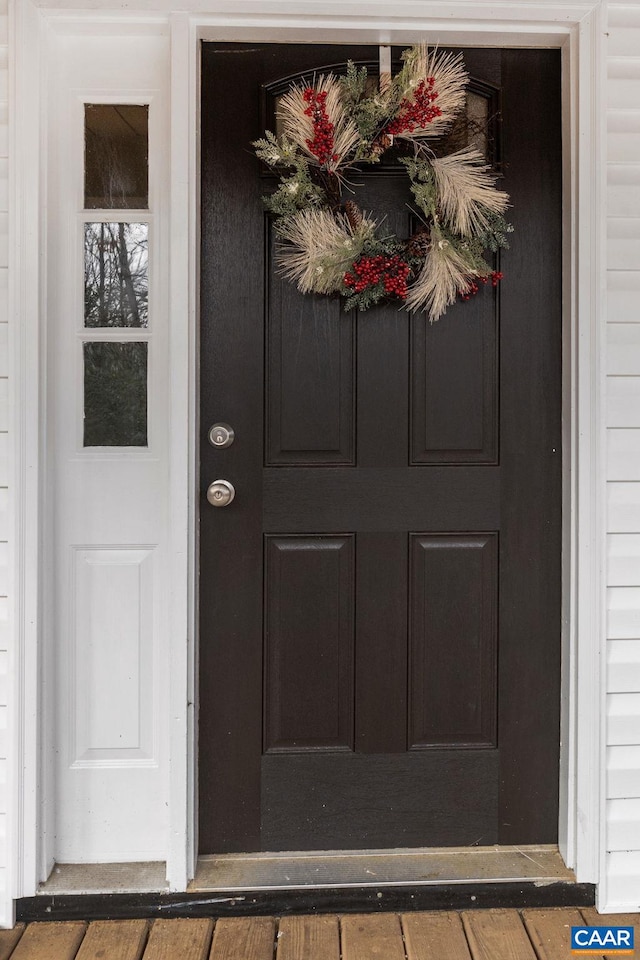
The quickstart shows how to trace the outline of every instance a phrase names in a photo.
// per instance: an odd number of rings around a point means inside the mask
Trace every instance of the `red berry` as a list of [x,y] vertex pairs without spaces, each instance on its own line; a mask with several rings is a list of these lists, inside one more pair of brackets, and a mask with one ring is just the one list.
[[410,271],[409,265],[398,254],[390,257],[381,255],[369,256],[363,255],[352,264],[352,272],[344,274],[344,282],[346,286],[353,287],[356,292],[361,292],[369,287],[373,288],[382,283],[385,294],[405,299],[407,295],[407,281]]
[[412,132],[418,129],[423,129],[437,117],[442,115],[442,110],[432,102],[438,97],[438,92],[433,89],[435,78],[430,77],[419,83],[414,92],[412,100],[405,99],[401,102],[397,116],[384,130],[388,135],[397,135],[407,132]]
[[327,91],[318,92],[311,87],[304,89],[303,98],[309,105],[303,113],[312,118],[314,137],[306,140],[306,144],[311,153],[316,157],[321,165],[326,165],[331,162],[337,162],[339,157],[334,150],[334,126],[329,119],[325,104],[327,96]]

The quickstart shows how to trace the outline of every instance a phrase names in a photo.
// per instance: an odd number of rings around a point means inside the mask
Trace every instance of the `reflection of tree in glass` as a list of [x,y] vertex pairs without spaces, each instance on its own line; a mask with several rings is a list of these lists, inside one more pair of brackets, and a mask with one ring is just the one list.
[[148,323],[148,225],[137,223],[93,223],[85,223],[85,303],[84,307],[85,327],[146,327]]
[[147,342],[115,343],[111,342],[84,343],[84,446],[147,446]]

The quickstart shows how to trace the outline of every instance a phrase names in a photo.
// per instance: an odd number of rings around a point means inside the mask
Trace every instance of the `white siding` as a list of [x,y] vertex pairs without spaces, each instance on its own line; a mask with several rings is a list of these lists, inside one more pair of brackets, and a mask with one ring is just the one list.
[[11,921],[4,913],[8,903],[6,895],[7,833],[6,821],[7,805],[7,700],[8,626],[7,622],[8,526],[7,508],[8,494],[8,433],[8,338],[7,334],[8,304],[7,270],[8,266],[8,49],[7,41],[8,0],[0,0],[0,927]]
[[640,4],[610,3],[607,100],[608,161],[607,166],[608,307],[607,342],[608,547],[607,552],[607,734],[606,881],[602,903],[610,909],[640,910]]

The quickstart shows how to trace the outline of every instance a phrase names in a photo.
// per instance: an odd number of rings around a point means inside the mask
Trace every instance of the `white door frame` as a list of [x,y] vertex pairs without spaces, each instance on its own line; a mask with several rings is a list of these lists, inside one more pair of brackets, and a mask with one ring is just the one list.
[[44,295],[43,95],[48,32],[70,28],[96,32],[107,19],[144,31],[146,23],[166,22],[171,30],[171,263],[170,272],[171,406],[171,613],[170,688],[166,708],[170,717],[170,833],[167,843],[167,869],[171,890],[184,890],[195,866],[195,675],[196,545],[195,538],[197,349],[199,42],[206,39],[258,42],[411,43],[417,40],[472,46],[561,47],[563,60],[564,241],[564,447],[563,658],[560,796],[560,846],[566,861],[584,883],[603,880],[604,774],[604,507],[605,485],[602,347],[604,340],[604,49],[606,0],[508,2],[401,0],[391,9],[385,0],[138,0],[138,12],[123,12],[113,0],[11,0],[10,48],[12,52],[10,218],[11,454],[12,550],[11,617],[13,632],[9,696],[9,897],[33,896],[46,862],[46,798],[42,786],[47,758],[42,746],[45,714],[43,648],[48,628],[46,582],[47,539],[46,414]]

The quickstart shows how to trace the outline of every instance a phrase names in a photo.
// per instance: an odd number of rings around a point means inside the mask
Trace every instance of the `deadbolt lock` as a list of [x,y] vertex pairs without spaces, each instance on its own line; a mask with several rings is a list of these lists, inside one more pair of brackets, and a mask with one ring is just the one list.
[[223,423],[216,423],[210,428],[208,436],[210,444],[217,448],[224,448],[228,447],[234,442],[235,436],[233,428],[227,424]]

